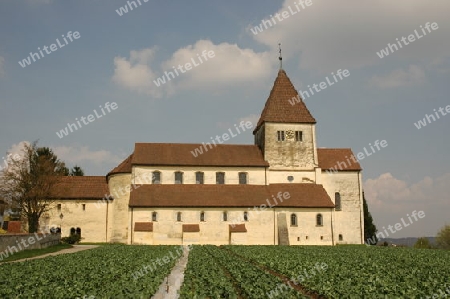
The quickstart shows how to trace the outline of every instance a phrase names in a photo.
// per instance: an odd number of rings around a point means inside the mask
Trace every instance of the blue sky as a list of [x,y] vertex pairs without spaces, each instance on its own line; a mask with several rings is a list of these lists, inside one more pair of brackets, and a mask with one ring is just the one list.
[[[51,147],[70,167],[77,163],[90,175],[104,175],[132,152],[135,142],[160,142],[201,143],[226,132],[241,120],[257,121],[270,91],[278,69],[278,42],[282,43],[284,68],[297,89],[304,90],[311,84],[318,84],[339,69],[348,69],[351,76],[304,100],[317,121],[317,140],[320,147],[350,147],[356,153],[376,140],[386,140],[389,146],[362,161],[364,186],[370,209],[379,228],[397,223],[414,210],[424,210],[426,217],[413,225],[396,233],[391,237],[434,235],[449,219],[450,165],[448,132],[450,116],[444,116],[418,130],[414,124],[435,110],[450,105],[448,82],[450,77],[449,2],[438,0],[430,4],[418,0],[370,1],[345,0],[334,3],[312,0],[312,4],[256,35],[250,30],[263,20],[294,7],[293,1],[259,1],[255,3],[236,1],[176,1],[166,2],[148,1],[121,16],[116,12],[126,1],[3,0],[0,5],[0,152],[17,151],[23,141],[39,140],[39,145]],[[205,50],[214,51],[215,57],[159,87],[152,82],[177,64],[184,64]],[[439,28],[381,59],[376,53],[397,39],[412,34],[428,22],[436,22]],[[117,102],[118,108],[60,139],[56,133],[82,116],[86,117],[107,102]],[[79,38],[23,68],[17,63],[44,46],[49,46],[70,31],[81,33]],[[253,143],[253,136],[248,131],[232,139],[227,143]]]

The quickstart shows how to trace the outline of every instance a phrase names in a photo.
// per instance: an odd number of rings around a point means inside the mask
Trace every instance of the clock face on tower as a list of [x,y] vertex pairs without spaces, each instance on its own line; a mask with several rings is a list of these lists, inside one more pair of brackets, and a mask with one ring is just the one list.
[[286,131],[286,139],[289,140],[293,140],[294,138],[294,131],[290,130]]

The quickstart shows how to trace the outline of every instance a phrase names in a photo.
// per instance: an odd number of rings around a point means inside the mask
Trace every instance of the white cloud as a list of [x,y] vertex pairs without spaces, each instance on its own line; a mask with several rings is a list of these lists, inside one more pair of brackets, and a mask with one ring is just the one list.
[[157,77],[148,64],[153,58],[156,50],[154,49],[146,49],[139,51],[131,51],[129,60],[122,57],[114,57],[115,70],[113,78],[113,81],[122,86],[136,92],[151,95],[157,97],[161,97],[161,90],[156,88],[153,81]]
[[[255,40],[269,47],[273,52],[277,51],[278,43],[283,43],[283,56],[288,61],[292,58],[300,56],[300,66],[304,68],[327,73],[340,68],[352,69],[379,63],[381,61],[375,53],[386,47],[388,43],[394,43],[396,39],[413,33],[427,22],[437,22],[440,28],[432,32],[422,38],[392,54],[387,58],[396,57],[407,60],[412,59],[415,63],[427,61],[437,57],[447,57],[450,50],[450,41],[447,37],[450,24],[447,13],[450,8],[450,1],[440,0],[433,1],[433,5],[421,0],[379,0],[369,1],[349,0],[344,3],[340,1],[322,1],[312,0],[312,5],[256,35],[251,34],[250,28],[259,24],[261,20],[253,20],[247,31]],[[295,10],[294,0],[285,0],[278,13],[288,10],[289,5]],[[262,17],[268,20],[269,14]]]
[[393,238],[412,236],[434,236],[437,231],[448,221],[448,197],[450,182],[450,173],[448,173],[436,178],[425,177],[418,182],[412,183],[396,178],[391,173],[385,173],[374,179],[368,179],[364,184],[364,190],[369,209],[374,219],[379,231],[381,231],[383,226],[393,225],[400,222],[402,218],[408,221],[406,216],[414,211],[424,211],[426,217],[415,224],[411,224],[411,228],[406,228],[392,236]]
[[369,82],[370,85],[384,89],[391,88],[406,86],[413,86],[421,84],[425,81],[425,72],[421,68],[416,65],[410,65],[408,70],[397,69],[390,73],[384,76],[378,76],[376,75],[371,78]]
[[118,163],[123,160],[119,156],[115,155],[110,152],[105,150],[93,151],[89,150],[87,146],[76,147],[62,146],[57,147],[52,147],[53,151],[57,155],[59,159],[63,161],[67,164],[76,164],[80,165],[82,161],[86,164],[91,163],[97,165],[105,163]]
[[4,57],[0,56],[0,78],[4,77],[6,73],[4,69],[4,64],[5,60]]
[[[162,62],[158,69],[150,64],[155,59],[156,48],[146,49],[139,51],[131,51],[129,59],[121,57],[114,58],[115,69],[113,81],[120,85],[133,91],[157,97],[173,94],[188,89],[204,89],[215,90],[226,87],[257,82],[271,73],[271,65],[267,52],[257,53],[250,49],[241,49],[236,44],[222,43],[217,45],[208,40],[199,40],[195,44],[179,49],[167,60]],[[172,72],[176,77],[169,80],[165,77],[166,83],[158,86],[153,82],[159,77],[165,76],[166,73]],[[183,67],[184,73],[178,69],[179,65],[184,66],[189,62],[193,69],[187,70]],[[213,56],[206,59],[202,55],[205,51]],[[177,68],[178,76],[174,70],[173,67]]]

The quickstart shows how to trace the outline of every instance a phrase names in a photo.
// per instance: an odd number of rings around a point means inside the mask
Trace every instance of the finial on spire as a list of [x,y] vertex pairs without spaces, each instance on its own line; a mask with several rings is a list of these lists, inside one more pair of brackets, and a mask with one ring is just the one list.
[[277,44],[279,45],[279,57],[280,65],[280,69],[282,69],[282,56],[281,43]]

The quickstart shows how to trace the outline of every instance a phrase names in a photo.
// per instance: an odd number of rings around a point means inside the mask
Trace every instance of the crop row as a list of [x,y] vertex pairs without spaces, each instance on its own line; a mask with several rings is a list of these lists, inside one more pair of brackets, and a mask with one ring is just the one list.
[[[283,298],[306,298],[302,294],[295,290],[284,285],[281,279],[265,271],[246,260],[238,257],[229,251],[219,247],[206,245],[207,246],[195,246],[190,255],[186,271],[186,275],[183,287],[181,291],[181,298],[238,298],[268,298],[268,296]],[[195,288],[190,286],[195,284]],[[230,293],[225,293],[226,289]],[[234,289],[230,287],[234,285]]]
[[189,255],[188,263],[184,272],[184,282],[180,292],[180,298],[184,298],[188,299],[195,298],[237,298],[238,294],[234,287],[232,282],[226,275],[218,261],[209,255],[204,246],[194,246]]
[[[109,245],[71,254],[66,254],[23,262],[4,264],[0,265],[0,280],[2,284],[0,290],[0,298],[88,298],[92,296],[96,298],[148,298],[155,293],[165,277],[169,274],[176,261],[173,257],[180,250],[179,246],[145,246]],[[141,275],[136,279],[135,271],[140,271]],[[145,272],[141,270],[149,264]],[[164,265],[163,258],[168,262]]]
[[[420,250],[416,249],[355,246],[322,247],[317,246],[226,246],[227,249],[235,253],[289,277],[297,277],[303,287],[329,298],[422,298],[426,296],[430,296],[447,285],[450,274],[450,252],[441,250]],[[326,270],[318,270],[317,265],[327,265]]]

